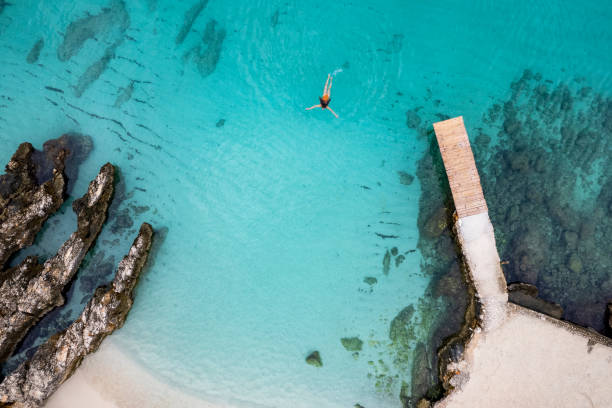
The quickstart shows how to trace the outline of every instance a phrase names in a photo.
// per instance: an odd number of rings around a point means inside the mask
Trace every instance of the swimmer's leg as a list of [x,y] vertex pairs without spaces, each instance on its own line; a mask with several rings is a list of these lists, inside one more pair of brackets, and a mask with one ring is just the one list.
[[328,85],[330,81],[331,77],[331,76],[329,73],[325,84],[323,95],[326,95],[328,91]]
[[317,105],[315,105],[305,109],[305,110],[309,110],[319,107],[321,107],[321,105],[319,104]]
[[333,79],[331,76],[329,79],[329,85],[327,89],[327,95],[330,96],[332,85]]

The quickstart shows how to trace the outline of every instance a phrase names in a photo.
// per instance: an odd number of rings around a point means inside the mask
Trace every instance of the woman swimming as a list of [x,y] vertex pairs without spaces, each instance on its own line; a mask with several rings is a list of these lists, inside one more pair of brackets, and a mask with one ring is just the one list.
[[319,97],[320,104],[310,107],[305,110],[310,110],[319,107],[323,109],[327,109],[338,119],[338,115],[328,106],[331,101],[330,95],[332,84],[333,77],[329,73],[327,79],[324,89],[323,96]]

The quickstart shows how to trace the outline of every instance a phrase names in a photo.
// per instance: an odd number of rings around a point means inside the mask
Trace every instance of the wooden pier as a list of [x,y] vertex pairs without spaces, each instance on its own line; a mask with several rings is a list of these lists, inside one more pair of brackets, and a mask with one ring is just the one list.
[[475,162],[462,116],[435,123],[433,125],[446,171],[458,217],[461,218],[482,213],[488,212]]

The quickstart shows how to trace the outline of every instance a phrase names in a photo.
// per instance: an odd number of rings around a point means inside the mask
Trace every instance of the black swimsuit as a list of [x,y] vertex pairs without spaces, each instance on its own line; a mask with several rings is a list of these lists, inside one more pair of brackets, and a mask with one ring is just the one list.
[[331,98],[329,98],[326,100],[325,100],[321,97],[319,98],[321,106],[323,109],[327,107],[331,101]]

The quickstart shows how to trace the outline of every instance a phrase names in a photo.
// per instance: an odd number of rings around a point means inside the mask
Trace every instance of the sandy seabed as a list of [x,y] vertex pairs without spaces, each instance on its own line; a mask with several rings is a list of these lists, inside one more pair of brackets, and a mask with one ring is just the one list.
[[75,372],[56,392],[45,404],[45,408],[139,408],[146,407],[151,408],[174,407],[213,408],[232,408],[228,405],[213,404],[181,392],[177,389],[156,379],[135,361],[124,353],[111,336],[105,340],[97,352],[85,358],[82,364]]

